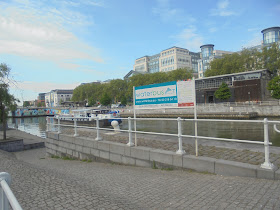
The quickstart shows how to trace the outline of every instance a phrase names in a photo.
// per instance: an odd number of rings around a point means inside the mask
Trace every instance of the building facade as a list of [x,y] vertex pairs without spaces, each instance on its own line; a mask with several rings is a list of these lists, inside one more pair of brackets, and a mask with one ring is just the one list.
[[231,92],[231,98],[227,102],[245,102],[256,101],[256,102],[260,101],[275,100],[270,96],[270,92],[267,89],[268,82],[271,80],[272,73],[265,69],[261,69],[263,70],[258,70],[238,73],[232,74],[209,77],[197,79],[195,80],[196,94],[197,103],[214,103],[225,102],[214,97],[214,93],[220,86],[223,82],[227,84]]
[[135,60],[135,62],[133,70],[134,72],[145,73],[165,72],[175,70],[181,68],[187,68],[192,69],[196,74],[197,72],[197,66],[198,62],[197,62],[200,57],[200,53],[191,52],[188,50],[183,48],[175,47],[174,45],[174,47],[164,50],[157,54],[150,56],[144,56]]
[[204,77],[204,73],[209,67],[210,69],[210,62],[214,60],[215,59],[220,58],[225,55],[227,54],[231,54],[233,53],[229,51],[215,50],[214,49],[214,45],[212,44],[208,44],[200,46],[201,50],[201,59],[198,60],[198,78],[202,78]]
[[70,101],[73,95],[73,90],[67,90],[55,89],[57,90],[53,90],[45,94],[45,103],[46,107],[56,107],[60,106],[62,102]]

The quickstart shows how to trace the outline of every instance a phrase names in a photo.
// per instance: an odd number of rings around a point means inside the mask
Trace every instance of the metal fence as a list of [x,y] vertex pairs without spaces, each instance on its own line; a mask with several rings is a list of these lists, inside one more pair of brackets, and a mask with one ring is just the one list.
[[[263,120],[229,120],[221,119],[223,120],[215,119],[183,119],[179,117],[177,119],[173,118],[130,118],[132,117],[124,118],[117,118],[128,121],[128,129],[124,130],[117,128],[101,128],[99,125],[99,118],[96,119],[96,126],[78,126],[77,123],[78,119],[82,119],[71,117],[74,123],[71,125],[61,124],[60,118],[57,119],[57,123],[51,122],[51,119],[55,119],[55,117],[47,117],[47,131],[53,131],[52,128],[57,127],[56,133],[61,134],[61,126],[66,127],[74,127],[74,137],[79,136],[78,131],[79,128],[92,129],[96,130],[97,136],[95,140],[98,141],[102,140],[100,133],[101,130],[108,130],[113,131],[124,132],[128,133],[128,141],[127,146],[137,146],[137,138],[136,134],[146,134],[166,136],[171,136],[178,137],[178,149],[175,154],[181,155],[185,154],[182,143],[182,138],[193,138],[195,142],[195,153],[198,157],[198,140],[201,139],[232,142],[245,143],[263,145],[264,149],[265,163],[261,164],[261,168],[272,170],[276,167],[270,162],[269,154],[270,156],[269,147],[272,143],[269,141],[268,124],[274,124],[274,130],[280,134],[280,130],[277,129],[277,124],[280,124],[280,121],[270,121],[266,118]],[[211,137],[205,136],[199,136],[197,133],[197,122],[201,122],[219,122],[228,123],[232,122],[241,123],[262,123],[264,132],[264,141],[257,141],[236,139],[222,138]],[[148,132],[144,131],[137,131],[137,121],[144,121],[142,120],[165,121],[177,121],[178,127],[178,131],[176,134],[168,133]],[[182,121],[192,121],[195,125],[195,135],[182,135]],[[134,143],[132,136],[133,132],[135,134]],[[132,120],[134,123],[134,131],[132,128]]]
[[22,209],[16,198],[11,190],[9,186],[11,183],[11,177],[8,173],[4,172],[1,172],[0,175],[0,210],[8,210],[10,206],[13,210],[22,210]]

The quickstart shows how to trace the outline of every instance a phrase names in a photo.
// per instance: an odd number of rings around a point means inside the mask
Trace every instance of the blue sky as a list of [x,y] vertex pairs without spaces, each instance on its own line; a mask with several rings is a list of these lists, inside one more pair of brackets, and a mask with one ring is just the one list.
[[39,92],[48,92],[53,89],[67,89],[74,88],[81,83],[102,80],[122,78],[133,68],[135,59],[147,55],[152,55],[173,46],[183,47],[198,53],[202,44],[214,44],[217,50],[237,51],[245,47],[260,44],[262,38],[261,29],[280,25],[280,0],[223,0],[219,1],[209,0],[198,0],[194,1],[182,0],[83,0],[79,1],[69,0],[0,0],[1,11],[0,16],[0,62],[8,64],[11,68],[16,85],[11,88],[11,92],[21,100],[35,100]]

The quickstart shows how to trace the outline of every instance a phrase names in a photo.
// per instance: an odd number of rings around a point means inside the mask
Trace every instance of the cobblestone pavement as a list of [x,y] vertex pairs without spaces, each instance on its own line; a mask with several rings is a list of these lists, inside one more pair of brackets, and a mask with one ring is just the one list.
[[[255,165],[261,165],[264,161],[264,146],[259,146],[258,144],[259,151],[248,148],[242,146],[237,149],[229,148],[236,143],[230,143],[230,147],[198,145],[198,155],[208,157],[239,162],[252,164]],[[178,149],[178,137],[162,136],[145,135],[137,134],[137,145],[151,148],[167,150],[176,152]],[[128,141],[128,133],[122,133],[112,136],[105,134],[110,132],[108,131],[103,131],[101,136],[108,141],[112,141],[126,144]],[[274,152],[277,153],[270,152],[270,161],[280,169],[280,151],[279,147],[274,147]],[[184,141],[183,148],[187,154],[195,155],[195,149],[194,144],[188,142],[194,142],[194,140],[190,140],[188,141]],[[96,138],[96,134],[95,130],[84,129],[80,128],[78,132],[81,136]],[[73,129],[66,128],[62,129],[62,133],[70,135],[73,135],[74,133]]]
[[45,149],[36,149],[15,153],[17,159],[11,154],[0,151],[0,171],[6,171],[12,175],[12,189],[24,209],[280,209],[280,181],[267,180],[239,177],[227,177],[216,175],[177,170],[172,171],[101,163],[56,159],[45,157]]

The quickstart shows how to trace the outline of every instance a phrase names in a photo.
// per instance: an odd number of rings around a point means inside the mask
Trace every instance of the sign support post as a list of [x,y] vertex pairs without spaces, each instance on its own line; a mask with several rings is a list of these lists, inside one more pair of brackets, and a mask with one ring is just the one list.
[[135,138],[135,146],[137,146],[137,137],[136,130],[137,132],[136,127],[136,117],[135,102],[135,86],[133,86],[133,104],[134,118],[134,124]]

